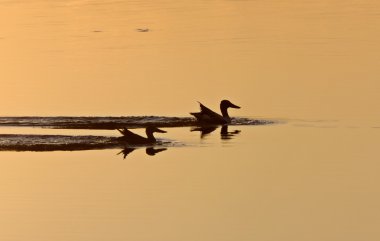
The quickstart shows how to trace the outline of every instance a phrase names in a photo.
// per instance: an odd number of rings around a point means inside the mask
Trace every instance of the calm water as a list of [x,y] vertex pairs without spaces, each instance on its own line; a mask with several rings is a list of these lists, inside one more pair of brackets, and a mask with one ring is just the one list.
[[[222,240],[308,241],[315,240],[380,241],[379,141],[380,137],[380,81],[380,3],[372,0],[350,1],[331,0],[307,1],[231,1],[225,0],[201,1],[144,0],[140,1],[60,0],[0,1],[0,104],[0,146],[10,142],[14,147],[0,153],[0,240],[19,241],[74,241],[129,240],[133,241]],[[229,113],[241,120],[275,120],[274,124],[234,123],[226,132],[219,127],[208,134],[195,131],[189,113],[198,110],[197,100],[215,110],[225,97],[243,108]],[[140,127],[153,120],[166,122],[167,115],[173,125],[164,125],[168,133],[157,135],[163,145],[125,149],[119,145],[108,145],[119,134],[114,130],[91,130],[100,126],[110,129],[109,122]],[[21,148],[26,142],[32,145],[39,143],[67,144],[102,143],[95,150],[45,151],[32,152]],[[41,124],[82,129],[55,129],[35,127]],[[74,121],[67,116],[91,116]],[[57,118],[38,118],[38,116],[65,116]]]
[[[289,121],[283,124],[254,126],[229,126],[229,132],[236,132],[223,140],[219,129],[202,137],[199,132],[192,132],[190,127],[167,128],[168,134],[160,134],[159,138],[177,143],[153,156],[147,155],[145,148],[141,147],[128,154],[124,159],[120,149],[64,152],[0,152],[1,234],[1,240],[203,240],[377,240],[380,211],[378,204],[380,197],[379,189],[378,162],[380,155],[378,144],[370,140],[380,138],[379,128],[359,125],[355,126],[339,121]],[[90,131],[102,135],[113,135],[114,131]],[[43,130],[44,134],[57,133],[57,130]],[[3,132],[18,132],[13,129],[4,128]],[[32,133],[36,130],[25,128],[23,132]],[[79,134],[88,135],[89,131],[82,130]]]

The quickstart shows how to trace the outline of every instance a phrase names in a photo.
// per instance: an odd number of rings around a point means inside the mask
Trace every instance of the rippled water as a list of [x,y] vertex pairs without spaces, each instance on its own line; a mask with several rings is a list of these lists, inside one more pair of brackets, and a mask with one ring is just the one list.
[[[113,130],[69,130],[29,127],[0,127],[1,133],[15,133],[0,135],[0,146],[5,142],[14,143],[19,151],[0,151],[1,179],[0,223],[3,228],[0,237],[5,240],[165,240],[252,240],[304,240],[305,236],[313,235],[307,240],[357,240],[363,238],[376,241],[379,214],[378,169],[377,161],[380,154],[376,140],[380,140],[380,132],[370,125],[339,120],[288,120],[280,124],[258,125],[233,125],[224,130],[220,127],[202,129],[198,127],[178,127],[164,128],[168,133],[156,133],[160,144],[153,146],[114,145],[113,141],[119,134]],[[85,152],[71,147],[83,146],[83,142],[87,144]],[[38,143],[44,143],[46,150],[38,149]],[[143,135],[143,128],[133,130]],[[37,152],[30,148],[29,144],[36,147]],[[66,151],[59,151],[63,146]]]
[[[0,117],[0,126],[27,126],[36,127],[55,128],[78,129],[106,129],[129,128],[134,128],[151,126],[162,127],[177,127],[194,126],[199,125],[194,118],[186,117],[175,117],[153,116],[143,116],[121,117],[71,117],[64,116],[60,117]],[[270,120],[246,118],[239,117],[237,118],[232,118],[231,125],[262,125],[275,123],[275,120]]]
[[[157,117],[152,116],[148,117],[0,117],[0,127],[33,127],[58,129],[66,129],[115,130],[119,128],[144,128],[149,126],[162,127],[187,127],[192,126],[191,131],[198,131],[204,136],[214,131],[219,127],[216,125],[201,125],[196,122],[194,118],[166,117]],[[21,134],[0,134],[0,150],[5,151],[65,151],[124,148],[122,147],[136,148],[118,137],[86,135],[53,135],[31,134]],[[261,120],[246,118],[233,118],[231,126],[246,125],[265,125],[277,123],[273,120]],[[164,146],[175,146],[175,142],[159,140],[155,145]],[[223,126],[221,130],[222,135],[227,139],[233,132],[228,132],[228,126]]]

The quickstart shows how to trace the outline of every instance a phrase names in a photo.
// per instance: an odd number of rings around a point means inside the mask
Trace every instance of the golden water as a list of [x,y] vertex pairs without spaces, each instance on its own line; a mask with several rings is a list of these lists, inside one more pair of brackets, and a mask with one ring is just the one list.
[[[276,125],[231,127],[242,131],[230,140],[221,140],[219,129],[202,139],[188,128],[170,128],[164,137],[184,143],[184,147],[173,147],[152,157],[147,155],[142,147],[123,159],[116,150],[35,153],[27,152],[0,152],[0,240],[68,240],[72,241],[117,240],[274,240],[332,240],[379,240],[380,194],[378,186],[380,125],[379,99],[380,85],[380,3],[372,0],[352,1],[325,0],[319,1],[222,1],[166,1],[34,0],[30,1],[0,1],[0,87],[1,116],[24,115],[83,115],[114,116],[143,115],[188,116],[188,112],[198,110],[197,100],[216,110],[220,99],[228,98],[243,109],[231,111],[232,115],[280,119],[285,123]],[[1,128],[2,133],[78,133],[73,131]],[[147,28],[147,32],[137,31]]]

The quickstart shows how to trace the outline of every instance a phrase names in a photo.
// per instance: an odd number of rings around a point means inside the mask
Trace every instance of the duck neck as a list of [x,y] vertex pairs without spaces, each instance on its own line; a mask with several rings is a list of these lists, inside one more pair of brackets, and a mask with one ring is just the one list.
[[156,140],[154,136],[153,137],[153,132],[147,130],[146,133],[148,140],[152,141],[153,142],[157,141]]
[[229,109],[223,106],[220,106],[221,111],[223,118],[227,119],[231,119],[230,118],[228,114],[228,112],[227,109]]

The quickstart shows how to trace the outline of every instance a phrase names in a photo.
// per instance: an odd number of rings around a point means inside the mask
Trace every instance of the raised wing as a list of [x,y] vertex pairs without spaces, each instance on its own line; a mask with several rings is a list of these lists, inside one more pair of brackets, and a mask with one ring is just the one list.
[[201,111],[201,115],[203,116],[204,121],[206,121],[216,123],[224,123],[225,121],[223,117],[219,114],[213,111],[205,106],[201,103],[199,101]]
[[198,102],[200,105],[201,112],[205,113],[203,114],[216,113],[214,112],[210,109],[203,105],[202,103]]
[[136,134],[125,128],[121,129],[116,129],[123,135],[123,139],[133,141],[144,141],[147,139],[143,137],[140,137],[142,136]]

